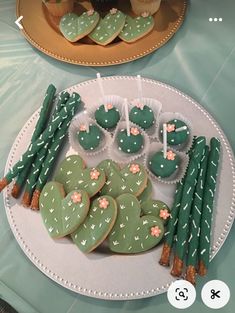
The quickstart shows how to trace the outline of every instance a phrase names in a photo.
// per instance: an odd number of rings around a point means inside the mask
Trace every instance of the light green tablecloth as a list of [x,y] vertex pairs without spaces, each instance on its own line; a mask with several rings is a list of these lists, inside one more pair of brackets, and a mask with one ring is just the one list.
[[[98,69],[102,75],[134,75],[139,74],[171,84],[194,98],[204,106],[217,120],[226,134],[234,150],[235,146],[234,124],[235,104],[235,4],[233,0],[191,0],[185,22],[180,30],[171,41],[158,51],[145,58],[128,64],[106,68],[85,68],[61,63],[46,56],[31,47],[21,35],[15,24],[15,0],[0,0],[0,157],[0,176],[2,177],[7,157],[14,139],[25,122],[38,107],[44,91],[49,83],[53,82],[60,90],[77,83],[94,77]],[[47,312],[66,313],[81,312],[85,313],[128,312],[173,312],[177,311],[168,302],[165,294],[144,300],[119,302],[97,300],[75,294],[61,287],[42,274],[27,258],[21,250],[12,234],[7,221],[1,194],[0,199],[0,296],[9,302],[21,313]],[[235,248],[233,238],[235,234],[234,226],[223,247],[211,264],[208,276],[204,279],[199,279],[197,287],[197,299],[195,303],[187,312],[209,312],[200,299],[200,291],[205,282],[212,279],[221,279],[229,285],[232,294],[235,293]],[[234,312],[235,301],[233,295],[229,304],[219,312]],[[223,17],[223,22],[208,22],[209,17]]]

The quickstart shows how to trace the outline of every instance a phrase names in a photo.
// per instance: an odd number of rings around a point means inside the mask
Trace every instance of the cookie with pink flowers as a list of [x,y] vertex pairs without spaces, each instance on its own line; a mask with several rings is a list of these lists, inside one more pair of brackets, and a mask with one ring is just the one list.
[[116,220],[117,214],[117,208],[116,201],[110,196],[105,195],[98,198],[92,202],[90,209],[87,216],[85,220],[75,232],[71,236],[73,241],[78,247],[82,252],[88,253],[92,251],[97,247],[103,242],[110,232]]
[[73,232],[82,224],[86,217],[89,210],[90,202],[89,197],[86,191],[80,190],[75,190],[70,192],[66,195],[63,187],[60,183],[54,182],[48,182],[44,187],[41,193],[39,201],[40,211],[44,224],[49,234],[53,238],[58,238],[63,237]]
[[142,215],[151,215],[161,219],[164,225],[167,223],[171,215],[169,207],[163,202],[159,200],[155,200],[149,199],[141,204],[141,209]]
[[140,204],[138,200],[134,195],[128,194],[123,194],[116,199],[117,204],[118,208],[118,213],[116,221],[112,230],[108,238],[109,247],[113,252],[125,254],[129,254],[140,253],[148,250],[156,246],[161,240],[164,234],[164,227],[163,223],[161,219],[155,216],[151,215],[145,215],[141,216],[141,209]]

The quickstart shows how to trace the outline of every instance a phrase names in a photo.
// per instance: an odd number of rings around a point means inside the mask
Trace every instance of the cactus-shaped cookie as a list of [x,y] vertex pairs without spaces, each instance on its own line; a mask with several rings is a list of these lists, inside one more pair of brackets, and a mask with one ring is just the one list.
[[126,254],[133,253],[138,253],[146,251],[152,248],[158,244],[162,238],[164,233],[164,226],[162,221],[158,218],[154,216],[150,215],[145,215],[140,218],[141,211],[140,204],[137,198],[130,194],[123,194],[116,199],[117,204],[118,208],[118,214],[117,219],[113,228],[109,236],[109,247],[113,252]]
[[98,13],[93,10],[88,10],[90,11],[85,12],[80,16],[74,13],[69,13],[65,15],[61,18],[59,26],[60,30],[65,38],[69,41],[71,42],[75,42],[89,34],[96,26],[98,23],[100,18]]
[[88,253],[93,250],[103,242],[111,230],[115,222],[117,215],[117,206],[115,200],[111,197],[106,195],[101,197],[100,197],[93,201],[90,208],[88,215],[84,222],[71,236],[74,242],[79,248],[82,252]]
[[107,194],[115,198],[122,194],[126,193],[130,193],[136,196],[138,196],[143,192],[147,185],[147,173],[143,165],[136,163],[131,163],[126,166],[121,170],[119,168],[116,163],[110,160],[103,160],[98,166],[98,168],[104,171],[107,178],[107,180],[105,184],[101,190],[101,195]]
[[89,34],[89,38],[98,44],[104,46],[112,42],[119,34],[123,28],[125,24],[126,16],[120,11],[116,9],[112,9],[103,19],[101,18],[96,28]]
[[152,184],[150,179],[147,180],[147,185],[143,192],[138,196],[138,199],[140,203],[143,203],[151,198],[152,194]]
[[162,220],[163,224],[165,225],[170,217],[170,210],[168,206],[163,202],[159,200],[155,200],[149,199],[141,204],[141,214],[144,215],[151,215],[156,217]]
[[58,183],[54,182],[48,182],[44,187],[40,196],[40,203],[39,201],[41,215],[44,223],[50,236],[53,238],[58,238],[63,237],[71,233],[76,230],[86,217],[89,210],[90,202],[88,195],[85,191],[80,190],[72,191],[65,197],[65,192],[62,185]]
[[62,184],[63,184],[64,188],[67,193],[74,190],[81,189],[86,191],[90,197],[94,196],[103,186],[105,182],[105,174],[103,170],[94,168],[91,169],[85,168],[85,164],[83,160],[80,156],[76,155],[72,155],[63,160],[58,167],[54,177],[54,180]]
[[148,34],[153,28],[154,26],[154,20],[152,16],[147,14],[141,14],[143,15],[136,18],[133,18],[129,16],[126,17],[126,22],[124,27],[120,33],[119,38],[128,43],[131,43],[136,41]]

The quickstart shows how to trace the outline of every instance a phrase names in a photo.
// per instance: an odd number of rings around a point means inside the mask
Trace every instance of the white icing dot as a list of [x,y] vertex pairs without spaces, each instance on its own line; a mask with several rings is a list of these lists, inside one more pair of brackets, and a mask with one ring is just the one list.
[[130,149],[127,149],[127,152],[130,152]]
[[162,164],[159,166],[162,168],[165,166]]

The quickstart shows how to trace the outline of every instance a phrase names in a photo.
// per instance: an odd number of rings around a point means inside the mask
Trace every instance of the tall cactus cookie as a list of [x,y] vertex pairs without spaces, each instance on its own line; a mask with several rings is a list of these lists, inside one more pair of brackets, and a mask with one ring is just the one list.
[[118,208],[118,214],[117,219],[111,232],[109,236],[109,247],[113,252],[127,254],[138,253],[146,251],[152,248],[158,244],[162,238],[164,234],[164,227],[162,221],[158,218],[154,216],[150,215],[145,215],[140,218],[141,211],[140,204],[137,198],[130,194],[123,194],[116,199],[117,204]]
[[120,11],[114,8],[115,9],[110,10],[110,11],[103,19],[101,18],[96,28],[88,35],[90,39],[97,43],[97,44],[105,46],[106,45],[112,42],[119,34],[123,28],[125,24],[126,16]]
[[141,214],[144,215],[151,215],[156,217],[162,220],[163,224],[165,225],[168,221],[170,217],[171,216],[169,207],[163,202],[159,200],[155,200],[149,199],[141,204]]
[[60,238],[65,236],[74,232],[85,219],[89,210],[90,202],[88,195],[85,191],[80,190],[72,191],[65,197],[65,193],[62,185],[58,183],[54,182],[48,182],[44,187],[40,196],[39,204],[40,206],[40,212],[44,223],[50,236],[53,238]]
[[83,160],[79,155],[73,155],[66,158],[62,161],[58,167],[54,177],[54,180],[62,184],[67,194],[68,193],[74,190],[81,189],[87,191],[88,195],[91,197],[98,193],[105,184],[105,174],[103,170],[95,168],[85,168],[85,164]]
[[98,23],[100,18],[98,13],[93,10],[88,10],[90,11],[85,12],[80,16],[74,13],[69,13],[63,16],[60,21],[59,27],[61,32],[66,39],[71,42],[75,42],[82,38],[86,36],[96,27]]
[[126,17],[126,22],[124,27],[119,35],[119,38],[124,41],[128,43],[131,43],[136,41],[147,35],[150,31],[151,32],[154,26],[154,20],[152,16],[146,13],[143,13],[142,15],[136,18],[133,18],[129,16]]
[[104,170],[107,180],[106,182],[101,190],[101,195],[107,194],[115,198],[124,193],[130,193],[136,196],[138,196],[143,192],[147,185],[147,173],[145,169],[141,164],[135,163],[131,163],[126,166],[121,170],[118,167],[114,161],[108,160],[103,160],[97,167]]
[[83,224],[71,235],[72,239],[82,252],[88,253],[92,251],[104,241],[110,232],[115,222],[117,215],[117,206],[115,200],[111,197],[107,195],[100,197],[93,201],[89,210],[88,215]]

